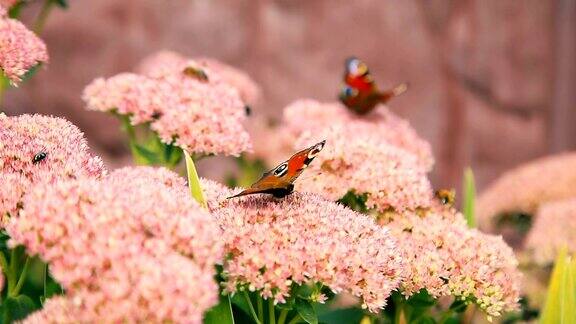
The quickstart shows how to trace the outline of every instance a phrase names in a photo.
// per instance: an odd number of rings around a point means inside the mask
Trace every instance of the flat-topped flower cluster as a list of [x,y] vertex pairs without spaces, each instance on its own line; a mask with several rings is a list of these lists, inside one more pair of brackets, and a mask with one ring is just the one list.
[[[242,95],[249,100],[257,100],[258,89],[247,77],[240,79],[241,72],[228,67],[223,64],[207,60],[191,60],[171,52],[162,52],[145,59],[139,69],[140,73],[122,73],[107,79],[98,78],[85,88],[83,96],[89,110],[106,111],[128,116],[133,125],[148,124],[164,143],[179,146],[191,152],[199,154],[214,154],[237,155],[252,148],[249,137],[242,124],[246,116],[246,110]],[[204,77],[198,77],[184,72],[190,68],[204,74]]]

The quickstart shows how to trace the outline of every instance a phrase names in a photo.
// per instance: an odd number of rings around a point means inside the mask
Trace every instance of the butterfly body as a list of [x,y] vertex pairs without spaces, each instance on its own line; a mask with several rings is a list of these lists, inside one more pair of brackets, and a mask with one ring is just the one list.
[[261,178],[250,187],[235,195],[228,198],[233,198],[253,194],[270,194],[277,198],[281,198],[292,193],[294,189],[294,182],[322,149],[325,145],[325,141],[323,141],[296,153],[288,160],[280,164],[270,171],[266,172]]
[[340,101],[349,109],[359,114],[366,114],[372,111],[378,104],[388,102],[391,98],[399,95],[403,93],[407,90],[407,84],[403,83],[391,89],[383,91],[378,89],[372,76],[366,64],[357,58],[353,57],[347,60],[345,66],[344,84],[341,90],[339,97]]

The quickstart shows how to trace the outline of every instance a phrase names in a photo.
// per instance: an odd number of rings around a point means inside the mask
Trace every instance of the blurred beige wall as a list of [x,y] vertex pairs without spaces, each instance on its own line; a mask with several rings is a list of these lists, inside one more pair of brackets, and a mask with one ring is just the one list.
[[206,0],[71,0],[70,10],[53,12],[42,36],[47,42],[51,56],[50,64],[22,88],[8,93],[6,107],[9,113],[37,112],[65,116],[84,130],[93,148],[111,162],[128,163],[121,135],[114,120],[102,114],[84,111],[80,95],[82,90],[93,78],[130,70],[146,55],[161,49],[171,49],[193,56],[211,56],[242,68],[249,72],[263,87],[264,99],[254,112],[279,117],[282,108],[295,99],[307,97],[334,101],[341,76],[343,59],[354,54],[368,62],[377,80],[385,87],[404,80],[411,83],[410,91],[392,102],[392,109],[409,120],[422,136],[432,143],[438,161],[432,179],[439,186],[459,186],[462,168],[470,164],[476,172],[481,188],[505,169],[551,151],[573,148],[576,143],[574,80],[575,0],[355,0],[283,0],[226,1]]

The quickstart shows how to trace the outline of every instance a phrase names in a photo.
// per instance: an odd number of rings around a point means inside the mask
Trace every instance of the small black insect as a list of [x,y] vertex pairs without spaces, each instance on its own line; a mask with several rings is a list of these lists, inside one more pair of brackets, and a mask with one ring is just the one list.
[[244,107],[246,115],[249,116],[252,114],[252,110],[250,106],[246,105]]
[[33,164],[37,164],[38,163],[46,158],[48,153],[41,151],[34,156],[32,160]]
[[162,113],[157,111],[155,111],[151,116],[152,118],[156,120],[160,118],[162,115]]

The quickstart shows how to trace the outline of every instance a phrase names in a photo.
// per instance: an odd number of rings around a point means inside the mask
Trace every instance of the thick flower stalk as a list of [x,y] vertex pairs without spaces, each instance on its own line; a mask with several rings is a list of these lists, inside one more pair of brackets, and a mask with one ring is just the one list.
[[526,247],[536,263],[546,265],[552,264],[562,248],[567,248],[572,253],[576,252],[576,197],[564,200],[551,202],[541,205],[536,214],[534,224],[527,237]]
[[[85,88],[83,96],[89,110],[108,111],[115,112],[130,119],[130,124],[124,126],[129,128],[129,135],[134,142],[136,134],[130,127],[141,124],[148,125],[166,145],[176,145],[194,154],[220,154],[236,156],[251,148],[249,137],[242,124],[246,116],[245,107],[238,90],[217,73],[199,62],[191,60],[173,60],[168,56],[160,56],[152,65],[150,59],[146,60],[141,74],[123,73],[107,79],[98,78]],[[201,70],[205,79],[185,73],[186,68]]]
[[58,182],[49,187],[36,187],[25,196],[24,208],[18,217],[12,217],[6,231],[11,237],[10,246],[23,245],[29,255],[37,254],[50,265],[51,275],[65,288],[66,296],[48,304],[47,308],[30,317],[31,322],[38,321],[56,322],[71,313],[78,322],[116,322],[167,321],[200,323],[204,312],[218,301],[218,286],[213,280],[215,263],[221,262],[223,250],[218,226],[211,218],[189,195],[183,181],[177,175],[161,169],[142,168],[117,170],[104,180],[82,180]]
[[449,296],[475,303],[487,314],[488,318],[501,316],[504,312],[516,310],[518,305],[521,275],[517,268],[517,262],[511,248],[505,244],[502,238],[482,233],[477,230],[468,228],[462,215],[451,209],[436,205],[429,210],[418,214],[405,214],[386,224],[400,239],[400,243],[407,265],[407,275],[402,283],[402,291],[404,295],[409,296],[423,289],[434,297]]
[[316,193],[334,201],[338,200],[351,190],[359,194],[368,194],[366,204],[368,208],[375,208],[382,212],[393,210],[400,212],[430,207],[432,198],[432,191],[425,169],[421,168],[417,156],[405,150],[387,143],[356,136],[357,130],[353,127],[338,125],[310,132],[304,132],[296,142],[296,146],[305,147],[317,142],[321,139],[326,139],[327,144],[323,151],[309,167],[306,172],[296,184],[297,190]]
[[496,223],[496,217],[502,214],[520,212],[533,215],[541,204],[552,201],[576,197],[576,153],[567,153],[558,155],[545,157],[522,165],[506,172],[481,193],[477,201],[477,216],[480,226],[485,229],[494,231]]
[[23,24],[17,20],[7,17],[6,9],[0,3],[0,68],[4,75],[9,79],[12,84],[17,85],[28,71],[41,63],[48,62],[48,55],[45,43],[39,38]]
[[[224,263],[223,274],[226,292],[234,293],[245,288],[259,293],[261,297],[282,304],[295,297],[292,289],[294,285],[315,284],[327,287],[336,293],[347,292],[362,298],[364,306],[374,313],[385,306],[387,298],[401,280],[403,264],[398,251],[397,242],[386,229],[375,224],[371,218],[324,199],[314,194],[296,193],[281,199],[258,195],[230,200],[225,199],[234,192],[210,180],[203,183],[211,211],[223,230],[222,238],[225,243],[228,256]],[[311,299],[322,302],[326,297],[318,290]]]
[[97,178],[103,176],[105,172],[101,159],[91,154],[82,132],[75,126],[64,119],[39,115],[25,115],[10,117],[0,114],[0,182],[4,185],[0,186],[0,214],[5,221],[8,216],[15,216],[23,204],[22,199],[23,195],[34,187],[47,186],[60,179]]

